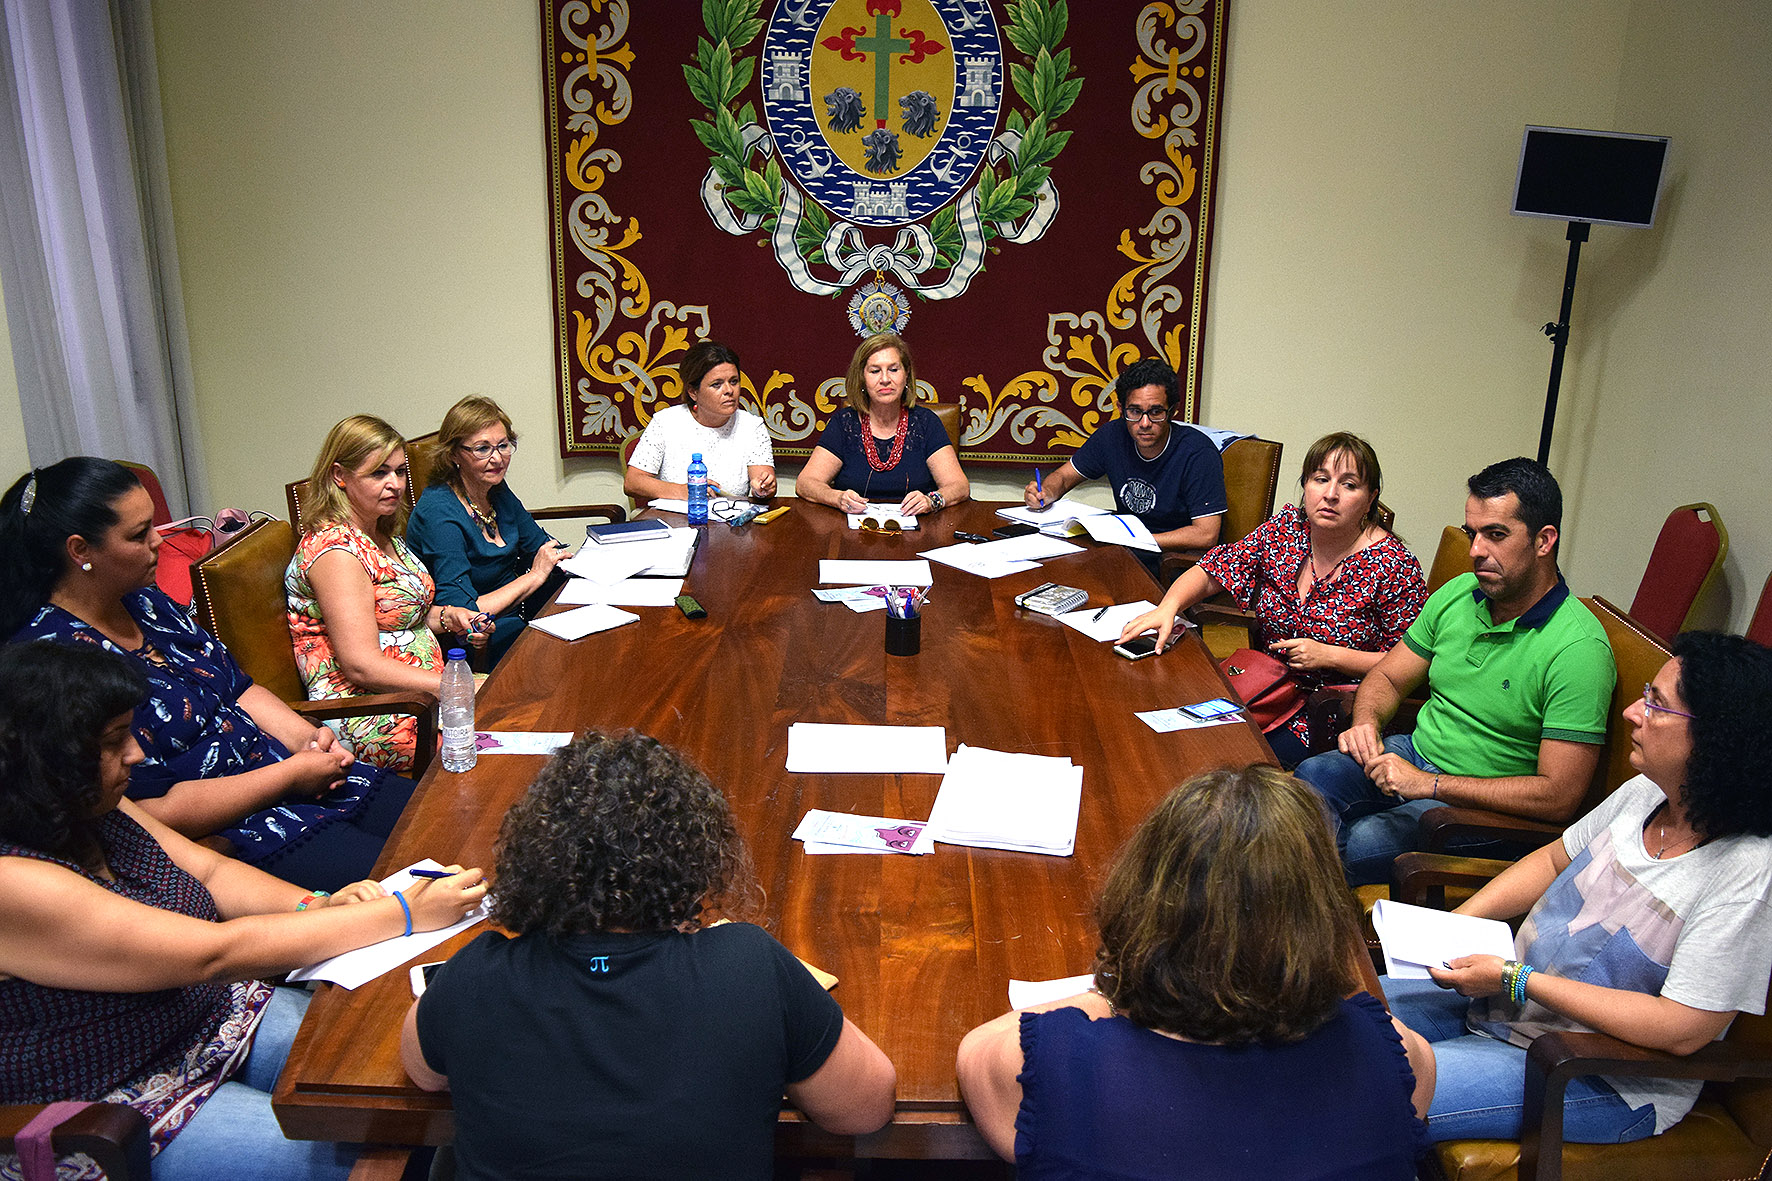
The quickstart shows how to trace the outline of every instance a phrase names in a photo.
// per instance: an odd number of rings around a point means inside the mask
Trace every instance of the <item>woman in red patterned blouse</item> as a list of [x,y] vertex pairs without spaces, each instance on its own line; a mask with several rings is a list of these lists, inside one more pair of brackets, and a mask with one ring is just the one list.
[[[1255,643],[1266,646],[1305,688],[1358,680],[1398,641],[1419,612],[1427,595],[1420,564],[1400,540],[1376,522],[1382,477],[1376,454],[1365,439],[1342,431],[1321,438],[1309,449],[1302,467],[1300,504],[1286,506],[1242,540],[1216,547],[1173,583],[1157,608],[1128,622],[1122,639],[1155,629],[1160,649],[1166,643],[1177,614],[1224,590],[1258,617]],[[1278,759],[1292,767],[1316,748],[1307,718],[1302,710],[1283,727],[1267,735]]]

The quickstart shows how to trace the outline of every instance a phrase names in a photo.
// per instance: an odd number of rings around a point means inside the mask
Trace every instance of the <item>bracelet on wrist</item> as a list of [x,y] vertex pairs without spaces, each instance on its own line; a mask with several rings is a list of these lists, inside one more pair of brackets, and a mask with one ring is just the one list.
[[396,890],[391,894],[399,903],[404,914],[405,928],[402,933],[403,937],[413,935],[413,924],[411,908],[402,891]]
[[322,890],[310,892],[303,897],[295,907],[295,911],[305,911],[314,902],[331,897],[331,892]]

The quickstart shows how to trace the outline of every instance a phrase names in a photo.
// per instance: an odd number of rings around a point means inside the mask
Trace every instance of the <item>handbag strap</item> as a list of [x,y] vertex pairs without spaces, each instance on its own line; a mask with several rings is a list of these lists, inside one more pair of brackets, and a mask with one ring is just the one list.
[[87,1101],[70,1101],[53,1102],[47,1105],[14,1135],[14,1145],[24,1181],[56,1181],[56,1156],[52,1144],[52,1136],[57,1126],[94,1104]]

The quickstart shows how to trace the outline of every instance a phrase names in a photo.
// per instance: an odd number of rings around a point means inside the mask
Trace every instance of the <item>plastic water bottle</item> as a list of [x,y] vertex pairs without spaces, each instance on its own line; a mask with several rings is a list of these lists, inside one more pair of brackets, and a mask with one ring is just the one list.
[[687,474],[688,504],[687,514],[689,525],[694,526],[706,524],[709,518],[708,506],[707,469],[700,453],[693,453]]
[[463,648],[450,648],[447,653],[447,662],[442,677],[439,706],[442,735],[442,763],[447,772],[462,772],[476,766],[477,752],[474,706],[474,680]]

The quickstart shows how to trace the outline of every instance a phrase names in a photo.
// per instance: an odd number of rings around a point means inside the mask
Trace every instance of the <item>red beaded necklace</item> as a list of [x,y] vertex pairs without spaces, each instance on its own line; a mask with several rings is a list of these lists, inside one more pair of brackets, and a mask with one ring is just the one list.
[[[882,461],[877,456],[877,445],[864,445],[864,455],[873,471],[882,472],[895,468],[901,460],[906,442],[909,418],[909,413],[901,411],[888,460]],[[870,439],[872,438],[871,421],[863,415],[863,424]]]

